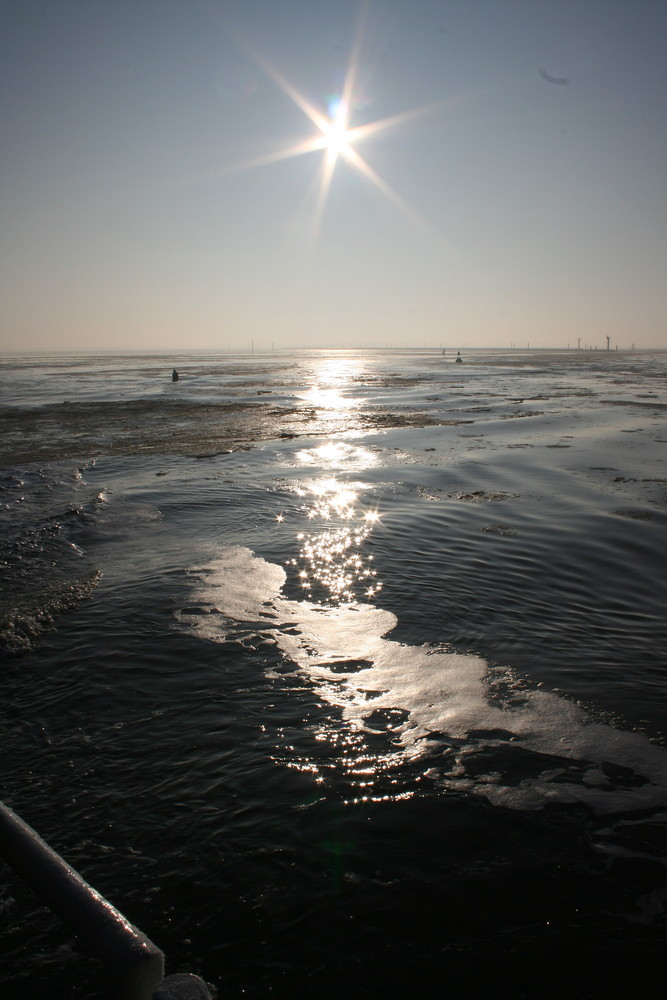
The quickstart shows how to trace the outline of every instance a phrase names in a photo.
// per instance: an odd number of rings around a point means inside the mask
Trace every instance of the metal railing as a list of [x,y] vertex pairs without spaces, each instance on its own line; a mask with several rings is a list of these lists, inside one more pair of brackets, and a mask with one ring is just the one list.
[[116,995],[128,1000],[210,1000],[210,993],[202,980],[189,974],[164,977],[164,954],[153,942],[127,920],[125,916],[89,884],[23,820],[4,804],[0,803],[0,854],[56,914],[73,929],[84,946],[104,962],[113,978]]

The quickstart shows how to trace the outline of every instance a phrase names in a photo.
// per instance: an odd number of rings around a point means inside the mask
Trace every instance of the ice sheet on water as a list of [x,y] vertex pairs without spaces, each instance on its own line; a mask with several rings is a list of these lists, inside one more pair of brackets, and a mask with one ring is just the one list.
[[583,803],[599,813],[611,813],[667,805],[667,751],[650,743],[643,735],[599,722],[571,701],[541,689],[517,688],[503,702],[494,696],[490,668],[482,658],[427,646],[409,646],[386,638],[398,621],[392,613],[368,604],[354,603],[329,606],[288,599],[281,592],[286,579],[284,570],[241,547],[231,547],[205,566],[194,571],[193,600],[176,615],[183,626],[212,641],[223,641],[240,630],[270,632],[281,650],[317,690],[321,698],[359,730],[378,731],[377,718],[387,719],[391,734],[410,759],[423,758],[426,775],[442,788],[483,796],[492,803],[511,808],[539,808],[549,803]]

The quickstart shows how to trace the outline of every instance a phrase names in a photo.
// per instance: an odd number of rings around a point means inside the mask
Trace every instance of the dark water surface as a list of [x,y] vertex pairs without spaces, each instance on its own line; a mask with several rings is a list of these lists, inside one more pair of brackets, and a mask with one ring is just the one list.
[[[169,972],[197,970],[227,998],[396,997],[419,992],[450,997],[659,997],[665,940],[667,796],[666,570],[667,562],[667,355],[595,352],[468,352],[462,366],[438,355],[322,351],[259,358],[5,358],[2,368],[2,676],[2,797],[166,952]],[[8,870],[0,880],[3,997],[103,997],[105,980],[96,964]]]

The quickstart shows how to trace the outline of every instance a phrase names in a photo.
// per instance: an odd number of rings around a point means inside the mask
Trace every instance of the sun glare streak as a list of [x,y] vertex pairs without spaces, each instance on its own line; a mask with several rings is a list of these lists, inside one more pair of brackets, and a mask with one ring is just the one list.
[[291,159],[308,153],[320,151],[326,148],[326,137],[321,135],[278,151],[262,155],[235,165],[230,166],[224,169],[223,174],[229,175]]
[[350,162],[398,209],[412,221],[416,226],[429,233],[433,232],[432,227],[408,206],[400,197],[370,166],[356,151],[350,148],[349,157]]
[[389,116],[364,125],[356,126],[348,131],[348,142],[357,141],[384,130],[393,128],[435,113],[452,104],[448,98],[435,102]]
[[315,107],[306,100],[286,78],[255,50],[248,48],[249,53],[264,71],[303,112],[320,131],[324,134],[332,121],[324,115]]

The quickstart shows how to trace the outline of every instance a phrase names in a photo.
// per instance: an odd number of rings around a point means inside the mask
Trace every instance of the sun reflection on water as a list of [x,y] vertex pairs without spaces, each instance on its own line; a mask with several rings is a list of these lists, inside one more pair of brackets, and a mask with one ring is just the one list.
[[360,370],[360,363],[356,358],[334,356],[320,361],[313,373],[313,385],[304,393],[302,398],[310,405],[326,410],[343,411],[360,405],[365,401],[360,398],[354,398],[352,394],[355,383],[355,378]]
[[[363,554],[362,549],[380,518],[377,510],[363,508],[359,502],[359,494],[366,484],[342,484],[334,476],[309,483],[306,488],[299,487],[296,492],[306,500],[299,510],[307,520],[317,525],[317,530],[301,531],[296,535],[299,546],[298,554],[287,562],[288,571],[295,575],[306,598],[313,603],[350,603],[360,599],[368,600],[382,590],[382,583],[378,580],[372,554]],[[278,514],[277,521],[284,521],[284,514]]]
[[312,387],[303,394],[303,399],[308,403],[319,408],[339,410],[350,407],[354,405],[354,401],[349,400],[338,388],[334,387],[317,385]]
[[319,477],[305,478],[293,488],[298,502],[275,517],[284,528],[297,520],[294,555],[283,565],[307,624],[294,634],[291,630],[281,633],[280,644],[288,657],[299,665],[314,689],[322,706],[329,705],[335,714],[325,713],[309,727],[319,750],[300,753],[292,743],[275,751],[282,765],[314,775],[315,786],[343,781],[345,803],[397,801],[419,793],[421,777],[419,765],[412,771],[413,745],[401,737],[408,724],[402,710],[375,708],[382,691],[369,690],[362,677],[373,667],[378,636],[393,624],[376,603],[383,586],[369,545],[373,531],[383,523],[379,509],[369,500],[373,484],[347,476],[377,463],[376,454],[345,441],[328,441],[315,448],[302,450],[297,456],[304,469],[316,467],[323,472]]
[[412,769],[410,754],[393,743],[389,748],[370,744],[367,734],[346,722],[339,721],[336,726],[319,725],[314,728],[314,740],[322,746],[317,761],[294,754],[294,746],[280,748],[282,752],[274,754],[274,759],[290,769],[312,775],[316,786],[325,786],[342,778],[347,795],[342,799],[343,805],[357,805],[361,803],[379,803],[409,800],[419,793],[424,780],[419,767]]
[[378,456],[368,449],[342,441],[330,441],[315,448],[299,450],[296,455],[297,460],[303,465],[317,465],[324,466],[330,469],[346,469],[350,471],[356,471],[376,465],[379,461]]

